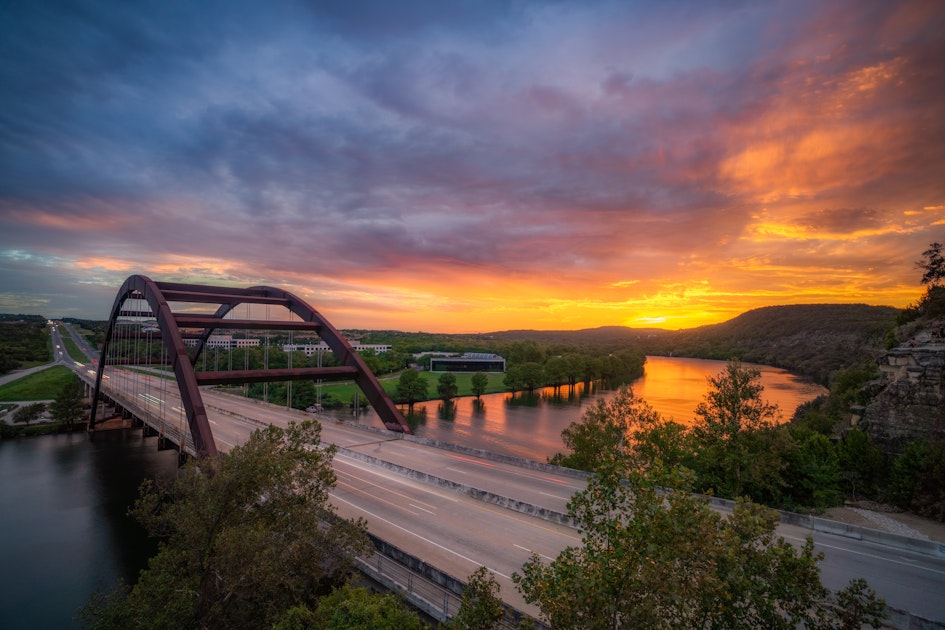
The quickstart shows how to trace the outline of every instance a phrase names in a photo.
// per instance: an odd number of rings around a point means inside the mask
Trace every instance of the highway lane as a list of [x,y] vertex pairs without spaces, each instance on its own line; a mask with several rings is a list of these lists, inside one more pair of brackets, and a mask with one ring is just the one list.
[[[482,564],[495,574],[505,600],[520,610],[536,615],[539,611],[528,606],[517,592],[511,580],[512,573],[519,570],[534,548],[549,558],[568,545],[579,544],[579,536],[576,530],[535,519],[472,499],[463,495],[408,479],[363,462],[336,455],[335,462],[338,484],[331,494],[333,503],[341,516],[366,518],[371,532],[432,565],[460,579],[465,579]],[[483,545],[483,535],[489,537],[489,545]]]
[[[331,497],[341,515],[366,517],[372,532],[462,580],[481,563],[497,574],[508,602],[521,601],[507,577],[521,566],[532,548],[551,558],[567,545],[580,542],[576,531],[473,499],[451,491],[407,479],[385,468],[338,454],[334,460],[339,482]],[[821,565],[824,583],[835,590],[843,587],[853,578],[865,577],[890,606],[945,623],[945,559],[927,557],[839,536],[781,525],[778,534],[799,545],[809,533],[826,557]],[[496,494],[530,496],[534,504],[560,510],[566,484],[580,484],[573,479],[555,476],[504,464],[408,442],[392,436],[325,421],[322,440],[474,487],[489,485]],[[305,418],[305,413],[207,390],[204,397],[214,434],[222,451],[246,440],[253,429],[268,421],[281,426]],[[167,387],[167,410],[179,404],[172,387]]]
[[98,360],[99,356],[99,352],[91,347],[88,343],[85,338],[78,334],[70,324],[64,323],[62,325],[66,330],[79,348],[89,360]]
[[781,524],[777,533],[793,544],[801,545],[809,534],[814,540],[817,551],[824,552],[824,559],[820,564],[822,581],[829,589],[838,590],[847,586],[850,580],[859,577],[865,577],[878,595],[886,599],[888,605],[925,618],[945,623],[945,559],[901,550],[887,546],[823,532],[813,532],[801,527]]
[[[322,422],[322,439],[326,442],[417,471],[562,513],[566,512],[566,505],[571,496],[586,486],[584,480],[562,473],[558,474],[524,468],[516,465],[430,447],[401,439],[399,435],[366,431],[331,420],[319,418]],[[311,416],[302,412],[216,392],[206,391],[203,396],[208,409],[225,408],[242,416],[264,418],[283,426],[290,420],[298,421]]]
[[[586,487],[585,480],[569,475],[530,469],[508,463],[488,460],[463,453],[434,449],[427,446],[400,439],[372,442],[346,447],[352,450],[395,464],[517,500],[526,502],[563,513],[567,511],[567,503],[572,495]],[[336,431],[326,432],[330,440],[336,435]]]

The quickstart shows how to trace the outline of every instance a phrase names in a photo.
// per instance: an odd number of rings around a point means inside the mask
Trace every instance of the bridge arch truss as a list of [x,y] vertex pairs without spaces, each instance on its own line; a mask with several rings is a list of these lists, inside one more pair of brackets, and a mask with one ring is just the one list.
[[[185,416],[194,452],[199,456],[215,455],[217,450],[201,394],[200,386],[308,380],[318,381],[353,380],[377,413],[386,429],[397,432],[412,433],[405,419],[363,360],[340,333],[318,311],[290,292],[267,286],[239,288],[159,282],[142,275],[133,275],[126,279],[116,297],[110,313],[101,354],[96,372],[90,428],[94,429],[98,404],[105,393],[102,382],[110,377],[108,372],[120,369],[125,375],[133,366],[162,364],[173,370],[181,401],[180,412]],[[317,335],[328,346],[338,365],[330,367],[308,367],[197,371],[198,359],[206,351],[212,334],[219,330],[259,330]],[[153,332],[159,333],[158,341],[162,344],[161,355],[154,358],[150,345]],[[286,319],[269,319],[273,308]],[[241,318],[235,317],[239,311],[247,313]],[[143,357],[138,346],[146,349]],[[192,340],[189,348],[185,340]]]

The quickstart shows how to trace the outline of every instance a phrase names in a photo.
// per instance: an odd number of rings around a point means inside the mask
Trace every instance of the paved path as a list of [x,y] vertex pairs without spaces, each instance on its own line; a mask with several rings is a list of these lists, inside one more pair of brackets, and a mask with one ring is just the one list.
[[64,365],[64,362],[56,362],[47,364],[13,372],[0,377],[0,385],[4,385],[8,383],[19,379],[31,374],[45,370],[56,365]]

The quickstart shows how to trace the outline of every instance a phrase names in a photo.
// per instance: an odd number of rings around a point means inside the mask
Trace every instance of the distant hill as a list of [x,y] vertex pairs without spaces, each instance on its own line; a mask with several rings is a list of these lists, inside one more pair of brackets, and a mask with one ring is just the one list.
[[633,345],[641,348],[648,354],[727,360],[731,358],[781,367],[809,377],[825,385],[830,373],[840,368],[875,359],[883,353],[886,332],[894,327],[899,310],[886,306],[818,304],[763,307],[752,310],[723,323],[678,331],[612,326],[572,331],[536,331],[520,330],[489,333],[480,336],[499,341],[530,339],[544,343],[591,345]]
[[513,342],[527,339],[546,344],[606,345],[606,346],[643,343],[648,339],[668,335],[669,331],[658,329],[642,329],[619,326],[606,326],[590,329],[546,331],[530,330],[513,330],[488,333],[477,335],[477,337],[503,342]]
[[[669,331],[661,329],[608,326],[578,330],[541,331],[535,330],[513,330],[474,334],[407,333],[396,331],[344,331],[369,343],[395,343],[405,352],[428,350],[496,351],[515,341],[532,340],[548,346],[577,346],[606,349],[609,353],[617,348],[639,349],[648,354],[727,360],[731,358],[781,367],[810,377],[826,385],[830,372],[875,359],[883,354],[886,332],[895,327],[900,310],[885,306],[827,304],[765,307],[749,311],[723,323],[678,331]],[[95,329],[95,322],[75,321],[86,328]]]
[[661,353],[720,359],[736,357],[744,361],[779,366],[810,377],[826,385],[830,373],[840,368],[876,359],[883,353],[886,333],[895,326],[898,309],[883,306],[822,304],[766,307],[750,311],[724,323],[676,332],[657,346]]

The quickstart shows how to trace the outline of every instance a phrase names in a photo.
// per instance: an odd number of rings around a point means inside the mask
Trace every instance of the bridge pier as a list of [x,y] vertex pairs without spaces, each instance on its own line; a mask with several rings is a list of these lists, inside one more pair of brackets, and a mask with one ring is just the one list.
[[179,450],[179,446],[165,436],[160,436],[157,443],[158,451],[169,450],[176,449],[174,450]]

